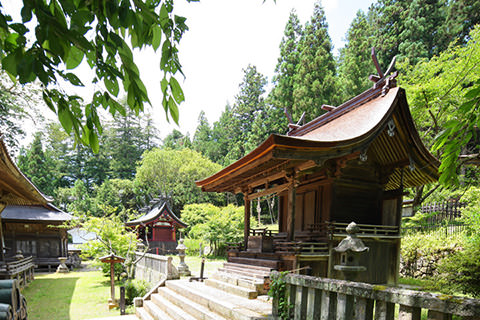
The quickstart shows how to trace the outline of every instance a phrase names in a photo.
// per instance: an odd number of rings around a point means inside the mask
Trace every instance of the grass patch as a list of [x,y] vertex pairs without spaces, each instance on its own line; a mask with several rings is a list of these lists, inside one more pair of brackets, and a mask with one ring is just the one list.
[[[49,320],[54,319],[77,320],[102,317],[116,316],[120,315],[119,309],[108,310],[107,301],[110,296],[110,283],[109,278],[103,276],[100,271],[90,271],[88,272],[71,272],[67,274],[61,274],[53,273],[36,275],[34,281],[21,293],[26,296],[28,307],[28,316],[29,320]],[[116,283],[116,298],[119,298],[119,287]]]

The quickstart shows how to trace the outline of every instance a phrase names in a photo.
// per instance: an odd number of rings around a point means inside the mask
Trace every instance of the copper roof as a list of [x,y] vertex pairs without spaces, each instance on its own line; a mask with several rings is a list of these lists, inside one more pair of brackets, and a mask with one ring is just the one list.
[[[312,159],[318,163],[330,159],[366,151],[380,166],[390,167],[393,172],[385,186],[386,191],[400,188],[402,178],[404,187],[417,186],[437,181],[439,161],[432,156],[422,143],[415,128],[408,106],[404,90],[400,88],[392,88],[383,96],[381,88],[372,88],[342,105],[285,135],[272,134],[258,147],[241,159],[213,175],[196,183],[203,191],[230,192],[238,192],[255,177],[268,176],[280,171],[295,167]],[[387,133],[389,122],[395,126],[393,136]]]
[[41,193],[19,169],[12,160],[8,153],[8,152],[4,143],[0,138],[0,203],[3,203],[7,205],[45,205],[52,200]]
[[127,226],[145,225],[154,221],[158,219],[158,218],[162,218],[166,220],[171,221],[179,228],[184,228],[188,226],[187,224],[182,221],[173,213],[165,201],[161,204],[156,204],[149,212],[142,216],[137,219],[127,222],[126,223]]

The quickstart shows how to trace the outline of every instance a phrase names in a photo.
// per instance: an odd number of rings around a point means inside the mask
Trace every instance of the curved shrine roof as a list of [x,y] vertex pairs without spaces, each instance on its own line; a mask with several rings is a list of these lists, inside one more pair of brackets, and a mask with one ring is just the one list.
[[137,219],[127,222],[126,223],[127,226],[144,225],[153,222],[158,219],[161,218],[172,221],[178,228],[184,228],[188,226],[175,215],[170,209],[166,202],[155,205],[149,212],[142,216]]
[[381,88],[373,88],[306,124],[291,131],[286,135],[272,134],[259,146],[244,157],[213,175],[195,183],[205,191],[228,192],[238,193],[253,179],[294,168],[307,161],[312,160],[320,166],[327,160],[341,157],[357,153],[357,157],[363,151],[381,167],[393,170],[385,187],[386,191],[399,188],[403,181],[403,187],[413,187],[437,181],[439,161],[429,153],[421,141],[410,113],[404,90],[400,88],[392,88],[383,96]]
[[41,193],[25,175],[19,169],[12,160],[2,139],[0,137],[0,203],[3,203],[7,205],[41,205],[46,206],[52,199],[47,197]]

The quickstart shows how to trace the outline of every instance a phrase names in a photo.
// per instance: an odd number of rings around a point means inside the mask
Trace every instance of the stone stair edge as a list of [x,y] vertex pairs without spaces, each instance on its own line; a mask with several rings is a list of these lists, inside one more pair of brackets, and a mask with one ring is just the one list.
[[[173,303],[180,307],[185,309],[188,312],[193,315],[190,311],[194,311],[196,315],[199,313],[203,314],[202,319],[204,319],[227,320],[221,316],[216,314],[206,306],[198,303],[164,286],[156,295],[168,300]],[[175,301],[171,300],[173,297]]]

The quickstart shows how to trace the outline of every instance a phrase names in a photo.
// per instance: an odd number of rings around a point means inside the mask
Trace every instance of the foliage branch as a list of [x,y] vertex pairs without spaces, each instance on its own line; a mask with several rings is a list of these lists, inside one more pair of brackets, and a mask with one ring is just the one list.
[[[125,116],[126,108],[117,102],[122,87],[127,94],[127,108],[138,114],[144,107],[144,103],[150,103],[147,91],[133,57],[132,48],[152,47],[156,51],[161,47],[160,72],[164,73],[160,84],[163,95],[162,104],[168,118],[169,114],[177,124],[179,116],[178,106],[185,98],[178,80],[174,76],[177,72],[183,74],[179,60],[177,46],[183,34],[188,28],[185,22],[186,18],[173,14],[173,0],[114,0],[110,1],[44,0],[23,1],[20,22],[13,19],[13,8],[0,7],[0,57],[2,69],[15,81],[25,84],[39,80],[43,85],[43,99],[50,109],[57,114],[59,120],[67,133],[74,132],[76,140],[90,146],[97,153],[99,149],[98,135],[102,133],[102,127],[97,108],[102,107],[114,115],[118,112]],[[79,96],[70,95],[58,88],[62,81],[75,86],[83,86],[82,80],[72,70],[77,68],[84,59],[95,73],[93,80],[96,88],[90,101],[85,105]]]

